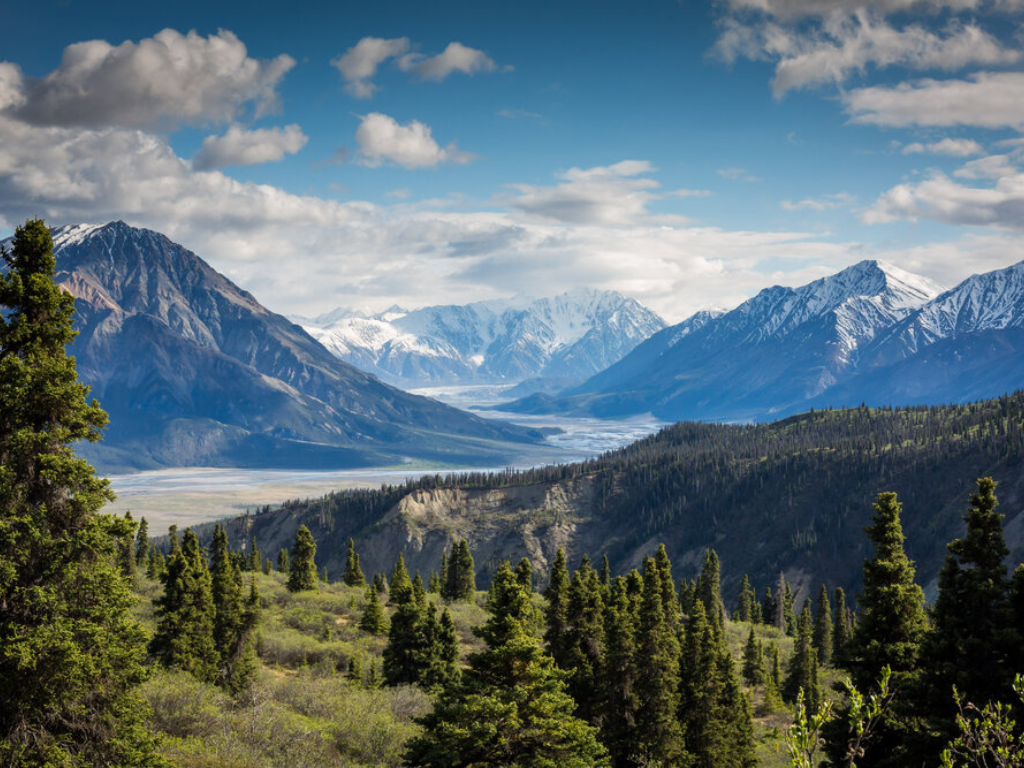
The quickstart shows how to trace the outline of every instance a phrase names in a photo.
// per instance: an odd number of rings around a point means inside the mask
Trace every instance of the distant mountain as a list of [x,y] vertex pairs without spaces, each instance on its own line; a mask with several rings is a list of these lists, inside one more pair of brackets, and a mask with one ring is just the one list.
[[929,280],[878,261],[864,261],[838,273],[798,288],[770,287],[730,312],[717,315],[701,314],[654,336],[616,364],[580,385],[555,396],[534,396],[506,406],[508,410],[534,412],[573,412],[615,417],[648,412],[665,419],[760,420],[802,410],[813,402],[827,402],[833,387],[859,373],[867,358],[876,358],[875,345],[895,327],[943,292],[941,287]]
[[396,306],[373,317],[340,309],[304,323],[306,330],[338,357],[395,384],[409,388],[445,384],[532,382],[533,388],[545,388],[545,382],[578,383],[618,361],[638,344],[666,326],[660,317],[636,301],[614,292],[580,289],[551,298],[498,300],[464,305],[433,306],[407,312]]
[[399,463],[414,458],[459,462],[499,461],[510,454],[511,443],[535,440],[537,435],[517,427],[481,419],[433,401],[401,392],[333,356],[298,326],[268,310],[191,252],[158,233],[117,222],[104,225],[73,225],[53,230],[58,282],[76,297],[76,328],[80,333],[72,349],[81,376],[112,418],[104,443],[83,450],[105,470],[176,466],[336,467]]

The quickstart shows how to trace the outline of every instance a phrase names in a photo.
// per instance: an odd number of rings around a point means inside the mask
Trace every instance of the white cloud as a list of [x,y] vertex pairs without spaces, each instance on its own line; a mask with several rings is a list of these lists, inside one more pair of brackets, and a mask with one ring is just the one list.
[[[372,81],[381,65],[390,59],[397,59],[397,65],[402,71],[416,75],[420,80],[442,81],[455,71],[470,75],[480,72],[492,72],[498,70],[497,64],[482,51],[468,47],[458,42],[450,42],[443,52],[431,57],[411,51],[412,45],[408,37],[388,39],[371,37],[365,37],[354,46],[331,61],[346,82],[346,91],[358,98],[371,98],[380,88]],[[509,71],[512,67],[504,67],[502,71]]]
[[851,205],[855,201],[855,197],[845,192],[833,193],[814,198],[805,198],[796,202],[789,200],[782,201],[781,205],[783,209],[791,211],[804,210],[820,211],[837,209]]
[[8,62],[0,62],[0,111],[13,107],[18,107],[25,103],[26,97],[23,90],[24,80],[20,68],[15,64]]
[[845,94],[843,100],[852,122],[894,127],[921,126],[972,126],[988,128],[1010,128],[1024,129],[1024,72],[1007,72],[997,73],[979,72],[966,79],[939,80],[927,79],[902,83],[896,86],[878,86],[855,89]]
[[359,146],[358,161],[362,164],[373,167],[391,163],[410,169],[429,167],[448,162],[463,164],[472,161],[475,156],[470,153],[459,151],[454,142],[442,148],[433,138],[431,128],[423,123],[413,120],[402,126],[394,118],[380,113],[371,113],[360,117],[361,122],[355,136]]
[[778,17],[795,18],[810,16],[826,16],[839,12],[852,12],[862,8],[868,8],[883,13],[893,13],[914,10],[933,12],[944,10],[961,11],[989,10],[1008,11],[1020,8],[1024,3],[1020,0],[727,0],[728,7],[737,11],[755,11]]
[[892,222],[901,219],[916,220],[921,218],[957,225],[995,227],[1005,229],[1024,230],[1024,172],[1012,164],[1004,154],[972,161],[954,174],[959,178],[990,182],[989,186],[973,186],[959,182],[943,173],[935,171],[926,179],[920,182],[900,184],[881,195],[875,203],[862,213],[862,220],[870,224]]
[[742,180],[748,182],[760,182],[762,179],[747,173],[746,169],[738,167],[730,167],[719,169],[715,172],[722,177],[731,180]]
[[712,196],[713,194],[710,190],[682,188],[665,192],[665,197],[674,197],[685,198],[692,197],[703,198]]
[[[147,128],[172,128],[180,124],[206,124],[234,120],[250,102],[257,117],[274,111],[278,106],[277,86],[285,74],[295,65],[295,60],[284,54],[265,62],[248,57],[246,46],[231,32],[224,30],[205,38],[193,31],[185,35],[167,28],[153,37],[114,46],[100,39],[76,43],[65,48],[60,67],[41,79],[24,78],[22,104],[16,105],[18,118],[38,125]],[[0,82],[9,82],[9,72]]]
[[371,81],[380,65],[389,59],[406,53],[410,47],[410,41],[407,37],[390,39],[364,37],[344,54],[337,57],[330,62],[347,82],[346,89],[350,94],[358,98],[371,98],[379,88]]
[[281,160],[285,154],[295,154],[306,145],[308,138],[296,123],[282,128],[247,130],[234,124],[223,136],[209,136],[204,139],[201,148],[193,160],[193,167],[200,171],[229,166],[244,166]]
[[723,21],[721,34],[714,51],[728,63],[739,57],[777,61],[772,87],[776,97],[781,97],[789,90],[829,83],[843,84],[852,74],[865,72],[869,65],[876,67],[899,66],[916,70],[941,69],[953,71],[972,64],[989,65],[1014,63],[1022,59],[1019,51],[1006,48],[994,37],[976,24],[951,20],[942,34],[934,32],[917,23],[897,29],[881,17],[861,8],[848,15],[835,13],[812,25],[789,26],[761,19],[752,22],[731,18]]
[[911,143],[903,147],[902,154],[916,154],[927,153],[945,155],[956,157],[964,157],[983,153],[983,148],[977,141],[969,139],[956,139],[946,138],[939,141],[926,144],[918,142]]
[[482,51],[465,46],[458,42],[451,42],[442,53],[432,57],[426,57],[421,54],[413,53],[406,54],[398,62],[399,68],[407,72],[412,72],[424,80],[442,81],[455,71],[470,75],[480,72],[494,72],[497,68],[496,63]]

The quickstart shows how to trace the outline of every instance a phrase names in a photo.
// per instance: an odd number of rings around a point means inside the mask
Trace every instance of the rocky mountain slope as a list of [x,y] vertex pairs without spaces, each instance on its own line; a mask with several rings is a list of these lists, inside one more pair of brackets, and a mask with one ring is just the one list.
[[112,418],[104,443],[84,449],[105,470],[179,466],[339,467],[398,463],[414,456],[439,461],[499,461],[510,454],[512,443],[534,440],[537,436],[519,428],[479,418],[430,400],[405,393],[334,357],[297,325],[268,310],[191,252],[158,233],[116,222],[100,226],[76,225],[53,230],[59,283],[76,297],[78,338],[73,347],[81,376]]
[[408,312],[397,307],[372,316],[338,310],[312,320],[301,320],[306,330],[339,358],[403,387],[481,383],[517,383],[535,379],[577,383],[610,366],[664,326],[662,319],[639,303],[611,291],[580,289],[551,298],[498,300],[465,305],[432,306]]
[[870,546],[862,530],[872,515],[871,505],[879,491],[896,491],[903,502],[908,551],[917,562],[920,582],[933,588],[948,541],[962,533],[962,517],[977,476],[996,477],[1014,564],[1024,559],[1024,393],[978,404],[898,410],[861,408],[807,413],[770,424],[744,426],[684,423],[590,462],[495,475],[432,477],[381,490],[339,492],[315,501],[297,501],[228,522],[229,533],[236,546],[256,537],[258,546],[272,557],[292,543],[298,525],[307,524],[319,542],[318,563],[339,576],[350,536],[355,540],[366,573],[388,572],[400,551],[411,569],[425,575],[439,567],[441,553],[460,537],[471,541],[480,583],[486,583],[499,561],[527,556],[544,572],[561,545],[575,563],[584,552],[597,559],[606,552],[616,573],[632,568],[664,541],[681,577],[695,575],[707,547],[715,547],[722,563],[725,594],[730,597],[745,572],[762,591],[781,571],[806,594],[825,581],[855,591]]

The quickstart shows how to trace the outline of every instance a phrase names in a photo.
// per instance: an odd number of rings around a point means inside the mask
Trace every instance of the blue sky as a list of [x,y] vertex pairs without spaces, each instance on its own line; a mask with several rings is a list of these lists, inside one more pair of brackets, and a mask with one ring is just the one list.
[[733,305],[770,283],[799,284],[865,258],[882,258],[950,285],[970,274],[1020,261],[1024,220],[1024,0],[753,0],[556,3],[296,3],[285,13],[254,13],[252,3],[182,2],[149,8],[137,3],[42,2],[8,4],[0,72],[0,231],[32,214],[57,224],[118,218],[162,231],[191,248],[278,311],[310,314],[340,305],[376,308],[464,302],[517,293],[544,295],[581,286],[618,289],[677,321],[705,305]]

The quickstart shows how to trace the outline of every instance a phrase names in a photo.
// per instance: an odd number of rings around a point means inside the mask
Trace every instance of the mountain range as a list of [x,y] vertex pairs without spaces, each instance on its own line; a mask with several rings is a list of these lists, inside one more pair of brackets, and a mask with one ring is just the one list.
[[538,299],[521,297],[459,305],[433,306],[407,311],[397,306],[373,315],[338,309],[314,319],[296,318],[310,334],[341,359],[403,388],[461,384],[522,384],[529,392],[578,384],[620,360],[643,341],[666,326],[662,318],[638,302],[612,291],[579,289],[553,297]]
[[1024,263],[969,278],[951,290],[883,262],[865,261],[799,288],[769,287],[728,313],[702,313],[656,334],[608,369],[554,396],[538,394],[502,406],[513,412],[586,414],[613,418],[648,412],[666,420],[761,421],[814,408],[867,404],[900,405],[963,402],[1017,390],[1024,380]]
[[76,297],[76,340],[72,348],[81,377],[112,418],[104,442],[81,450],[104,471],[180,466],[293,467],[314,468],[396,464],[419,458],[437,462],[505,461],[519,445],[541,439],[538,433],[500,422],[482,419],[426,398],[405,393],[338,359],[294,323],[272,312],[193,253],[156,232],[115,222],[103,225],[70,225],[53,230],[58,283]]

